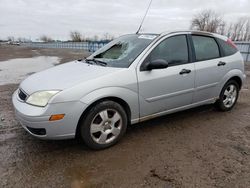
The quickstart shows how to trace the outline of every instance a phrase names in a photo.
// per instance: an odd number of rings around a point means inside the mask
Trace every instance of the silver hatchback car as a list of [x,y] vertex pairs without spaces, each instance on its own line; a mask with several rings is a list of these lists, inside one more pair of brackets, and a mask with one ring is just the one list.
[[18,90],[14,93],[12,98],[16,114],[24,129],[34,136],[44,139],[65,139],[78,137],[82,139],[87,146],[93,149],[101,149],[106,148],[118,142],[126,131],[127,125],[141,122],[159,116],[206,104],[215,103],[218,108],[223,111],[231,110],[236,103],[241,88],[245,79],[243,59],[236,47],[227,37],[211,33],[192,31],[183,31],[159,34],[134,34],[122,36],[109,43],[84,60],[79,60],[60,65],[32,75],[22,82]]

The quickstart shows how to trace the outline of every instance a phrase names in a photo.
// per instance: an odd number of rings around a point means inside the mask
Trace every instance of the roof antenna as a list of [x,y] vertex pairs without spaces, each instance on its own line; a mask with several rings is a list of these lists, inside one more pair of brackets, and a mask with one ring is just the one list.
[[146,17],[151,5],[153,0],[150,0],[149,4],[146,11],[141,23],[136,33],[137,34],[140,32],[142,25]]

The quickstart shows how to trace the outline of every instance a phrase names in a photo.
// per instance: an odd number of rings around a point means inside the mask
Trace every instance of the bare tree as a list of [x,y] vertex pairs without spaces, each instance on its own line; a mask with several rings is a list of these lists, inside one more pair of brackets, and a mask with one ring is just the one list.
[[99,39],[98,35],[94,35],[93,39],[94,41],[98,41]]
[[250,41],[250,18],[241,18],[237,20],[239,21],[229,23],[229,24],[224,21],[222,17],[217,13],[211,10],[204,10],[194,16],[194,17],[191,21],[191,29],[205,31],[209,32],[218,33],[222,35],[226,35],[234,41]]
[[44,42],[52,42],[54,40],[52,38],[46,35],[42,35],[40,38],[41,41]]
[[240,40],[242,29],[243,31],[244,24],[243,20],[238,20],[233,26],[233,31],[232,40],[237,41],[235,40]]
[[21,43],[25,42],[29,42],[30,40],[24,37],[20,37],[16,40]]
[[227,28],[226,34],[228,38],[231,38],[233,31],[232,32],[233,28],[233,23],[230,23],[230,24]]
[[242,39],[244,40],[242,41],[249,41],[250,39],[250,19],[248,19],[245,25],[245,31]]
[[227,25],[225,21],[221,21],[223,22],[219,25],[217,32],[222,35],[225,35],[226,33],[226,27]]
[[70,37],[73,42],[81,42],[82,40],[82,36],[80,32],[76,31],[72,31],[70,34]]
[[223,20],[222,16],[221,16],[215,12],[211,10],[205,10],[195,15],[191,22],[191,29],[204,31],[218,33],[223,33],[225,29],[225,23]]
[[234,23],[230,23],[230,24],[227,30],[227,36],[233,40],[236,41],[249,41],[250,39],[250,18],[240,18],[239,20]]
[[103,36],[103,40],[113,40],[114,38],[114,36],[108,33],[105,33]]
[[14,40],[16,39],[12,36],[8,36],[7,39],[7,41],[12,42],[16,41]]

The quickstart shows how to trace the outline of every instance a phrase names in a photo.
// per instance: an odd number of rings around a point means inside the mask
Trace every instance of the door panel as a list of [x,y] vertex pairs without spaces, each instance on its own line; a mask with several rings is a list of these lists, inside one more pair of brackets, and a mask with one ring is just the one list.
[[220,60],[216,59],[214,60],[210,60],[198,62],[195,63],[196,74],[195,79],[195,85],[196,89],[195,90],[193,103],[200,102],[209,99],[211,99],[216,96],[215,95],[216,87],[219,82],[219,81],[221,78],[221,76],[217,65],[219,61]]
[[140,67],[139,67],[137,71],[138,79],[139,97],[140,107],[140,117],[142,117],[180,107],[191,104],[194,90],[194,83],[195,75],[194,64],[189,62],[189,49],[187,43],[187,39],[186,35],[176,35],[164,39],[156,44],[145,60],[141,67],[143,67],[149,63],[155,62],[153,60],[161,59],[166,61],[169,63],[169,67],[164,69],[159,69],[144,71],[140,71]]
[[213,37],[205,36],[193,35],[192,38],[196,58],[195,67],[196,71],[195,80],[195,91],[194,96],[193,103],[195,103],[203,101],[217,97],[216,94],[217,86],[220,81],[224,75],[224,66],[218,66],[220,62],[224,61],[222,60],[224,59],[220,57],[220,52],[219,47],[216,41]]
[[[191,104],[194,88],[194,64],[190,63],[190,64],[181,65],[170,67],[164,69],[148,71],[139,72],[138,75],[139,86],[140,104],[140,116],[142,117],[156,113],[172,109]],[[188,69],[192,71],[188,74],[179,75],[182,69]]]

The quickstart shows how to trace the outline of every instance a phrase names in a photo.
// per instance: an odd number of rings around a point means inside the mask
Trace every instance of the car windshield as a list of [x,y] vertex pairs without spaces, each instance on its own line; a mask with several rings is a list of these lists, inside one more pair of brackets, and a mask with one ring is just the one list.
[[132,35],[128,35],[122,36],[112,41],[97,51],[87,58],[87,62],[88,60],[92,60],[98,63],[103,63],[102,65],[113,67],[128,68],[131,64],[142,52],[157,36],[157,35],[150,34],[144,35],[146,34],[134,34]]

